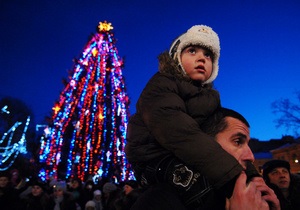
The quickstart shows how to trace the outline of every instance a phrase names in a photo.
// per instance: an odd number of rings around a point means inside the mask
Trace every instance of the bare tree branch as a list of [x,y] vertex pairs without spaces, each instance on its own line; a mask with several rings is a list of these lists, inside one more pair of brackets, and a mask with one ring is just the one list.
[[280,115],[279,118],[274,121],[276,123],[276,127],[284,127],[288,130],[292,129],[297,137],[299,133],[300,123],[300,91],[297,91],[296,94],[297,103],[292,102],[288,99],[280,99],[274,102],[273,102],[271,106],[274,114],[276,114]]

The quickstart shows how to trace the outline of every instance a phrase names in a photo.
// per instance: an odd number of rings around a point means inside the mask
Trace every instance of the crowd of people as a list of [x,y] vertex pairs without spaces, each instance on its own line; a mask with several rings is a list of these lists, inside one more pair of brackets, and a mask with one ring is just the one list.
[[[106,181],[94,183],[93,179],[89,179],[83,182],[79,179],[71,179],[67,181],[61,180],[60,181],[54,180],[43,182],[36,179],[28,180],[19,176],[17,180],[14,176],[15,170],[8,171],[0,172],[0,209],[5,210],[118,210],[141,209],[151,209],[152,204],[149,202],[156,202],[165,209],[170,209],[165,205],[169,205],[168,201],[173,202],[173,209],[182,209],[178,202],[170,193],[166,188],[165,183],[159,183],[154,189],[149,190],[152,192],[157,191],[153,195],[146,190],[135,180],[129,180],[118,184]],[[280,210],[295,210],[300,208],[300,176],[297,174],[292,174],[290,170],[290,166],[289,162],[282,160],[270,160],[264,164],[262,177],[266,183],[274,192],[280,203]],[[245,201],[245,197],[240,199],[243,205],[246,209]],[[235,209],[229,207],[224,206],[224,209]],[[221,200],[215,202],[221,202]]]
[[26,178],[20,178],[18,183],[13,183],[11,171],[0,172],[0,209],[5,210],[129,210],[141,191],[136,181],[134,180],[129,180],[118,184],[106,181],[95,183],[92,178],[83,182],[79,179],[61,180],[54,180],[43,182],[38,179],[26,180]]

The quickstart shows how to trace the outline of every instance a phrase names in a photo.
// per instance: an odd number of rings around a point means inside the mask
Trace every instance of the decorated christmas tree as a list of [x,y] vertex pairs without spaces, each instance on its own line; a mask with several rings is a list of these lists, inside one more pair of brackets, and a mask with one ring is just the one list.
[[44,134],[41,139],[40,158],[41,169],[40,172],[40,177],[44,179],[77,177],[85,181],[89,176],[97,177],[104,177],[112,179],[116,182],[123,181],[134,177],[125,156],[124,149],[126,142],[126,133],[129,115],[129,98],[126,92],[124,78],[122,74],[123,60],[119,57],[113,32],[111,23],[104,22],[100,22],[97,33],[93,34],[87,43],[79,59],[76,60],[68,81],[58,100],[53,108],[53,113],[51,119],[51,124],[45,129]]

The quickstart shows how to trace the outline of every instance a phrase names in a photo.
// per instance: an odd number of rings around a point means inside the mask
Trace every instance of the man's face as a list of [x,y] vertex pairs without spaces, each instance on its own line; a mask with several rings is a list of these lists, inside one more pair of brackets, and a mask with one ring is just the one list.
[[130,185],[126,185],[126,183],[123,189],[124,189],[125,196],[126,195],[132,191],[133,189]]
[[2,188],[6,187],[9,181],[8,177],[2,176],[4,177],[0,177],[0,188]]
[[254,156],[249,146],[248,145],[250,138],[250,132],[248,127],[243,123],[239,120],[231,117],[226,117],[225,120],[226,120],[228,125],[226,129],[216,135],[216,141],[221,145],[223,149],[236,158],[241,165],[246,169],[246,162],[248,161],[253,162],[254,160]]
[[268,174],[269,180],[270,178],[270,183],[277,185],[280,189],[285,189],[289,188],[290,182],[290,175],[288,169],[287,169],[283,167],[279,167],[274,169]]

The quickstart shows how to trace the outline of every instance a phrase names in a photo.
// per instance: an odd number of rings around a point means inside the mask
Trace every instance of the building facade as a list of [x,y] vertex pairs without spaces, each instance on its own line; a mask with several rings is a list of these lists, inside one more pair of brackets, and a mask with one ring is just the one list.
[[271,150],[271,151],[273,158],[274,159],[278,159],[285,160],[289,162],[291,167],[291,173],[300,173],[300,144],[298,143],[293,143],[295,144],[285,145],[277,149]]

